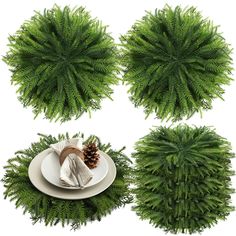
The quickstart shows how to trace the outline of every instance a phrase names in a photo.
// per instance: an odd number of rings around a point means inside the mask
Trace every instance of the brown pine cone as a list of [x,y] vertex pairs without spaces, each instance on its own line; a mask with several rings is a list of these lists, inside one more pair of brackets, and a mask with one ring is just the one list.
[[96,168],[94,167],[98,167],[97,166],[100,156],[98,152],[98,147],[97,149],[96,143],[90,143],[86,145],[83,149],[84,159],[84,163],[91,169]]

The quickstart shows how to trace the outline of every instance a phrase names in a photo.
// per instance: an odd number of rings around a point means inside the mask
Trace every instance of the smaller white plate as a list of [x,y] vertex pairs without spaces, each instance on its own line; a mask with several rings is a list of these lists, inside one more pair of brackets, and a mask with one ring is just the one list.
[[[58,187],[68,189],[80,189],[80,187],[68,187],[61,184],[60,179],[60,165],[58,155],[53,151],[47,155],[43,160],[41,166],[41,172],[44,178],[50,183]],[[104,179],[108,172],[108,165],[107,161],[104,156],[100,152],[100,158],[97,167],[91,170],[93,174],[93,178],[92,179],[85,187],[86,188],[93,186],[97,184]]]

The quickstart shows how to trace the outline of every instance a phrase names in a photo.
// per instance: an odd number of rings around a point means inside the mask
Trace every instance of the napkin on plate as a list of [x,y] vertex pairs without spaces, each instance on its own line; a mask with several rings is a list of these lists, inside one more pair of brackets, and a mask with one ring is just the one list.
[[[61,182],[64,186],[71,187],[79,187],[82,189],[92,179],[93,175],[89,168],[86,165],[82,159],[75,154],[69,154],[64,161],[60,169],[60,178]],[[59,159],[59,157],[61,152],[65,147],[73,145],[73,146],[77,146],[81,151],[83,147],[81,139],[69,139],[71,140],[66,140],[50,145],[50,146],[57,154]]]

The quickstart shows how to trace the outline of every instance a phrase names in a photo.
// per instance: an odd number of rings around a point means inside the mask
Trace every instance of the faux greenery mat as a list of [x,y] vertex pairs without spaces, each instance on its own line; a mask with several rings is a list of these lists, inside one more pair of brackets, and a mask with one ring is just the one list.
[[[34,224],[39,221],[45,223],[45,225],[55,225],[59,223],[63,226],[70,225],[74,229],[76,229],[90,221],[99,220],[104,216],[111,213],[112,210],[131,202],[132,198],[130,194],[129,185],[131,181],[130,176],[131,169],[129,165],[130,160],[125,155],[123,152],[124,148],[117,150],[113,150],[110,144],[102,144],[98,137],[92,136],[85,140],[85,144],[91,141],[96,141],[98,148],[109,155],[115,163],[117,170],[116,179],[108,189],[98,195],[87,199],[77,200],[64,200],[55,198],[47,195],[41,192],[32,185],[28,176],[28,168],[32,159],[38,154],[49,147],[49,145],[65,139],[70,139],[69,134],[57,136],[59,137],[48,136],[40,134],[40,141],[32,144],[30,148],[16,152],[16,156],[10,159],[7,166],[5,166],[6,172],[3,181],[6,189],[4,193],[5,197],[15,202],[16,208],[21,207],[24,209],[24,213],[29,213]],[[76,134],[73,138],[78,137],[80,134]]]
[[235,156],[232,152],[230,143],[224,138],[220,136],[213,130],[207,127],[192,127],[185,125],[180,125],[174,128],[166,127],[161,127],[154,129],[147,135],[137,142],[133,156],[136,159],[135,176],[136,189],[134,190],[136,198],[134,210],[141,219],[146,219],[156,227],[163,228],[166,232],[177,233],[194,233],[203,231],[205,228],[209,228],[215,224],[220,220],[225,220],[226,218],[234,208],[231,203],[231,195],[234,191],[231,185],[231,177],[234,173],[231,167],[231,159]]
[[130,87],[131,101],[138,107],[143,107],[146,114],[148,115],[154,112],[158,118],[176,121],[185,118],[189,118],[196,112],[201,112],[212,108],[212,102],[214,98],[222,98],[224,91],[224,85],[230,83],[232,67],[231,48],[226,42],[219,30],[209,19],[205,19],[195,7],[183,8],[179,6],[172,8],[167,5],[162,9],[148,12],[142,19],[136,22],[126,35],[121,36],[122,48],[122,63],[124,67],[124,80]]
[[84,113],[88,112],[89,114],[94,110],[101,109],[101,102],[103,98],[110,98],[113,91],[112,86],[118,83],[118,79],[116,75],[118,70],[117,59],[117,50],[113,39],[101,22],[91,17],[84,7],[74,8],[67,7],[61,8],[55,5],[52,9],[45,9],[43,13],[38,12],[29,20],[23,23],[17,32],[9,37],[9,50],[3,60],[10,66],[12,73],[12,83],[18,86],[18,91],[19,99],[23,105],[32,107],[36,116],[41,113],[44,113],[47,119],[65,121],[80,117]]

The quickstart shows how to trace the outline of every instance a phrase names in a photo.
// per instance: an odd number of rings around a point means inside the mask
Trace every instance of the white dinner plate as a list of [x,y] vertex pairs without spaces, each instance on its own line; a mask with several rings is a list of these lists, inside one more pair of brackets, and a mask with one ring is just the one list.
[[62,199],[75,200],[88,198],[99,194],[104,191],[112,184],[116,177],[116,168],[115,164],[111,158],[105,153],[101,151],[98,152],[106,159],[108,166],[108,172],[104,179],[102,181],[95,185],[91,187],[83,189],[72,190],[68,189],[64,189],[51,184],[43,177],[40,167],[42,162],[47,155],[52,152],[51,148],[48,149],[38,154],[31,162],[28,169],[29,178],[33,185],[40,191],[48,195],[53,197]]
[[[60,168],[61,168],[58,155],[53,151],[47,155],[42,162],[41,167],[41,171],[44,178],[50,183],[56,186],[67,189],[80,189],[80,187],[71,187],[62,185],[60,179]],[[108,164],[106,158],[102,155],[104,154],[100,154],[100,156],[98,164],[96,168],[90,170],[93,174],[93,178],[83,187],[85,188],[93,186],[97,184],[104,179],[108,172]]]

